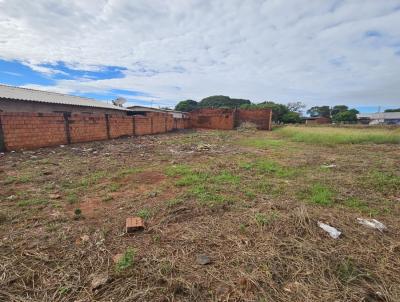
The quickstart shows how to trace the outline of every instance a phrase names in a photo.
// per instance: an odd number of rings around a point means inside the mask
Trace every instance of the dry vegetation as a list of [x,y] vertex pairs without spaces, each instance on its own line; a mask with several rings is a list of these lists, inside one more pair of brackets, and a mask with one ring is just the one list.
[[[202,131],[123,139],[22,152],[8,153],[0,157],[0,301],[369,301],[400,301],[400,222],[400,152],[397,144],[321,144],[297,142],[278,132],[242,131]],[[136,214],[146,220],[146,230],[131,235],[124,234],[125,218]],[[378,219],[388,227],[385,233],[357,224],[357,217]],[[342,236],[335,240],[317,226],[319,220],[342,230]],[[195,259],[200,255],[207,255],[212,262],[201,266]],[[331,168],[322,167],[331,164],[337,165]]]

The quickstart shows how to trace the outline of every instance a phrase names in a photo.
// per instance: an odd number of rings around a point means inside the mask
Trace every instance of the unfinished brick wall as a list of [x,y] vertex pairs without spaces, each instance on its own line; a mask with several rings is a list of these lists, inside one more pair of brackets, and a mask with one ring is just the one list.
[[250,122],[255,124],[259,130],[271,130],[271,126],[272,110],[270,109],[253,110],[233,109],[199,109],[201,110],[196,110],[190,113],[191,124],[193,128],[223,129],[229,130],[239,126],[244,122]]
[[151,117],[141,116],[142,115],[138,115],[133,117],[134,119],[135,131],[135,135],[145,135],[152,134],[152,121]]
[[69,118],[69,130],[71,141],[71,143],[84,142],[95,141],[100,140],[104,140],[108,139],[106,120],[105,116],[89,116],[74,114]]
[[193,128],[219,129],[226,129],[224,130],[234,129],[234,111],[229,109],[200,109],[194,111],[190,113],[191,124]]
[[110,138],[116,138],[135,135],[134,134],[134,124],[133,117],[125,116],[110,115],[108,116],[109,132]]
[[49,146],[67,143],[67,138],[65,134],[65,127],[63,115],[59,114],[45,113],[47,114],[35,113],[0,113],[0,124],[2,128],[2,133],[5,150],[12,150],[24,148],[28,149],[35,148],[38,146]]
[[133,116],[101,115],[90,115],[74,114],[70,116],[59,113],[10,113],[0,112],[0,151],[9,150],[30,149],[63,144],[103,140],[125,136],[164,133],[176,129],[199,128],[222,129],[233,129],[237,121],[253,121],[263,129],[270,129],[270,124],[271,113],[254,111],[239,111],[223,109],[203,109],[191,113],[188,119],[174,119],[171,114],[151,112],[146,116],[137,115]]
[[272,122],[272,110],[270,109],[264,109],[250,110],[238,109],[236,112],[236,119],[235,124],[236,126],[240,126],[243,122],[249,122],[254,123],[257,127],[257,129],[264,130],[271,130]]

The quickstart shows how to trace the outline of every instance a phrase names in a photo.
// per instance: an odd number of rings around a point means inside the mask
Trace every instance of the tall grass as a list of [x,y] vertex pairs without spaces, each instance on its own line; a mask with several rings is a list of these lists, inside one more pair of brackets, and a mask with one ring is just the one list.
[[374,143],[377,144],[400,144],[400,129],[383,129],[347,128],[313,127],[296,127],[288,126],[276,130],[276,133],[289,138],[293,141],[327,145],[344,144]]

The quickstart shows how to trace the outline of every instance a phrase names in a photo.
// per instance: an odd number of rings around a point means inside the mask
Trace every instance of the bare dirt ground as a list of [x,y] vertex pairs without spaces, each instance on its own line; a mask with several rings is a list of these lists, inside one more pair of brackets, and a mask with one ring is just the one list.
[[[400,150],[398,145],[348,144],[328,146],[292,142],[274,132],[228,131],[191,131],[178,133],[123,139],[12,153],[0,155],[0,301],[362,301],[400,301]],[[124,234],[125,218],[138,215],[145,219],[146,229],[133,234]],[[375,218],[386,225],[387,230],[382,232],[359,224],[356,218]],[[318,220],[333,226],[343,232],[338,239],[333,239],[317,225]]]

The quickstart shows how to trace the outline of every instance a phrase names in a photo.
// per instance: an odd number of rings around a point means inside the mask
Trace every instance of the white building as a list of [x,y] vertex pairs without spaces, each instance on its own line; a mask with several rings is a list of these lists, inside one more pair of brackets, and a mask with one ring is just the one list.
[[386,124],[387,125],[400,125],[400,112],[384,112],[382,113],[362,114],[358,114],[357,117],[360,122],[365,124],[374,125]]

